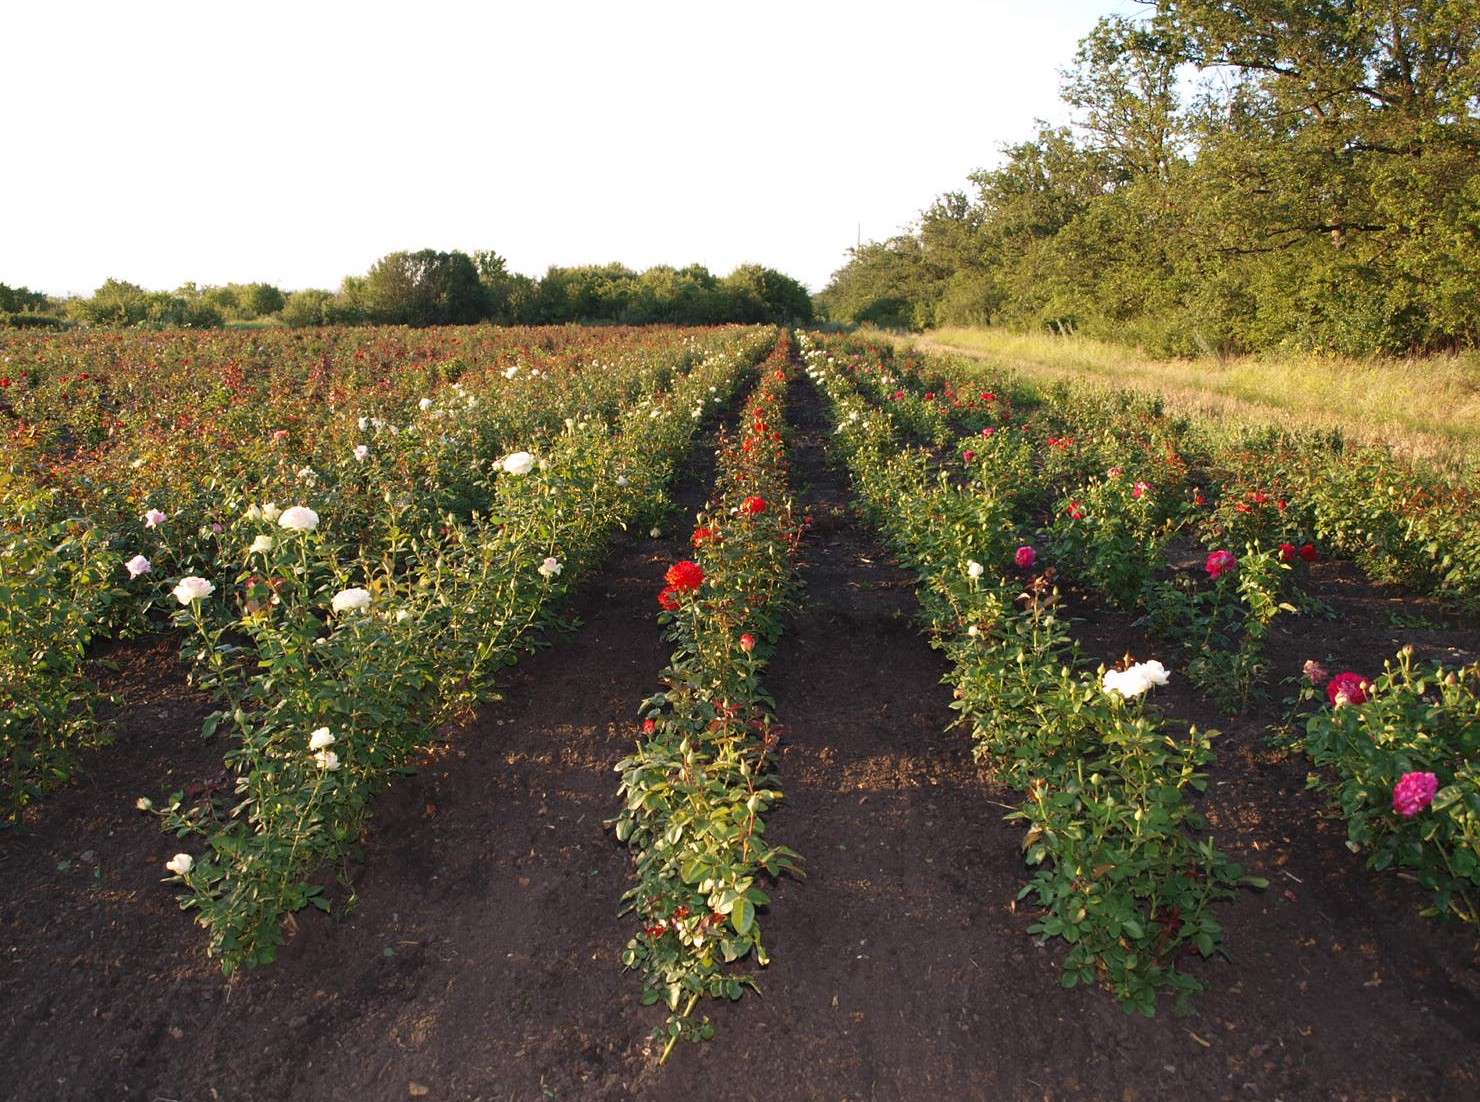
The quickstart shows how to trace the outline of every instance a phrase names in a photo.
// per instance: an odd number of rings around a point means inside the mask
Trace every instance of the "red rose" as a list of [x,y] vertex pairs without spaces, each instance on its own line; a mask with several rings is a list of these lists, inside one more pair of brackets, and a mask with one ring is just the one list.
[[1205,564],[1205,568],[1211,577],[1215,579],[1235,568],[1237,560],[1233,553],[1226,550],[1218,550],[1209,555]]
[[1312,544],[1307,543],[1302,546],[1299,553],[1301,559],[1307,562],[1315,562],[1318,558],[1318,553]]
[[699,565],[691,561],[685,560],[677,563],[668,570],[665,576],[669,584],[673,589],[683,591],[697,590],[702,584],[704,580],[704,572]]
[[1328,694],[1334,707],[1344,704],[1359,705],[1365,703],[1370,697],[1371,684],[1367,679],[1353,672],[1345,672],[1333,676],[1327,686]]
[[1287,542],[1279,545],[1279,552],[1281,561],[1287,563],[1294,561],[1298,554],[1296,548],[1291,544]]
[[741,512],[753,516],[764,512],[767,507],[767,501],[762,497],[756,496],[752,496],[747,498],[741,506]]
[[675,611],[680,607],[679,592],[675,587],[669,586],[662,590],[658,596],[658,602],[662,608],[668,611]]

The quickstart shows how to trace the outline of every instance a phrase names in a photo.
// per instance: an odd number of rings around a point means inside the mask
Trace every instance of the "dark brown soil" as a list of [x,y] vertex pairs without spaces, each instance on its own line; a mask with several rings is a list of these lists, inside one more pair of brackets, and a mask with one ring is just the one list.
[[[704,489],[691,482],[666,538],[625,537],[573,601],[582,626],[512,670],[504,697],[447,735],[447,745],[376,804],[358,877],[358,905],[342,920],[302,914],[278,963],[225,981],[163,876],[177,843],[133,804],[216,775],[222,747],[198,737],[209,703],[189,689],[168,637],[118,646],[101,677],[125,700],[113,717],[118,742],[93,756],[84,775],[0,839],[0,1098],[32,1101],[212,1102],[603,1099],[926,1100],[1451,1100],[1480,1099],[1480,982],[1473,932],[1418,917],[1424,895],[1401,875],[1368,872],[1305,783],[1308,765],[1268,742],[1278,704],[1220,717],[1175,679],[1155,697],[1162,709],[1222,731],[1205,807],[1218,845],[1271,884],[1221,907],[1229,956],[1190,965],[1208,988],[1185,1015],[1129,1016],[1105,992],[1059,986],[1060,946],[1031,938],[1018,830],[1003,821],[1013,796],[990,783],[953,720],[944,664],[916,628],[910,581],[854,517],[841,479],[821,462],[815,399],[799,395],[797,491],[816,521],[801,551],[805,597],[766,675],[786,730],[779,805],[768,833],[803,854],[807,876],[778,883],[763,924],[774,963],[760,975],[762,992],[711,1009],[718,1035],[701,1046],[682,1044],[662,1068],[650,1035],[663,1012],[639,1006],[640,979],[619,964],[632,922],[617,915],[630,860],[604,824],[616,811],[614,766],[634,744],[636,709],[667,662],[654,599]],[[1406,641],[1428,656],[1473,662],[1480,645],[1476,624],[1440,628],[1441,610],[1364,583],[1347,565],[1320,563],[1312,582],[1334,617],[1291,621],[1272,650],[1277,678],[1295,677],[1307,656],[1373,674]],[[1083,608],[1082,640],[1095,658],[1155,654],[1118,616]]]

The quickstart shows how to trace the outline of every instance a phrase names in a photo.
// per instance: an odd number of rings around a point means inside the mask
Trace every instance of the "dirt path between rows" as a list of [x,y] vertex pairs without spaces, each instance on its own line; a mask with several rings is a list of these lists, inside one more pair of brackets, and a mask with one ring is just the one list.
[[[944,664],[916,629],[910,582],[854,516],[844,479],[824,462],[820,400],[804,380],[794,400],[796,492],[815,522],[801,549],[802,603],[766,673],[785,732],[779,778],[786,797],[769,819],[769,835],[803,854],[806,876],[776,884],[764,929],[773,964],[760,975],[761,992],[711,1009],[718,1035],[657,1067],[649,1036],[663,1012],[637,1005],[641,982],[619,964],[632,923],[617,917],[630,859],[603,824],[615,814],[616,764],[638,737],[634,718],[669,657],[654,620],[663,571],[686,550],[690,520],[707,486],[703,469],[678,489],[679,509],[663,538],[629,534],[573,599],[582,627],[510,670],[505,696],[448,737],[448,747],[377,803],[358,880],[359,904],[343,921],[305,915],[278,964],[225,982],[161,876],[175,843],[132,805],[218,771],[221,748],[197,737],[207,704],[185,686],[168,639],[118,648],[119,744],[98,754],[79,784],[50,798],[23,828],[0,837],[0,1099],[175,1102],[612,1099],[695,1100],[1229,1100],[1470,1102],[1480,1095],[1480,987],[1472,937],[1416,916],[1422,896],[1403,879],[1366,872],[1304,786],[1305,764],[1266,747],[1269,707],[1229,721],[1173,683],[1159,703],[1224,731],[1207,807],[1220,845],[1273,883],[1223,908],[1231,958],[1192,966],[1208,987],[1187,1016],[1129,1017],[1103,992],[1060,988],[1057,947],[1030,938],[1017,831],[1002,820],[1012,796],[988,783],[951,711]],[[1283,667],[1304,654],[1379,664],[1394,648],[1388,595],[1331,563],[1315,579],[1337,618],[1287,629],[1274,648]],[[1114,615],[1080,608],[1085,646],[1117,657],[1133,632]],[[1474,629],[1421,632],[1420,645],[1464,656],[1480,648]]]

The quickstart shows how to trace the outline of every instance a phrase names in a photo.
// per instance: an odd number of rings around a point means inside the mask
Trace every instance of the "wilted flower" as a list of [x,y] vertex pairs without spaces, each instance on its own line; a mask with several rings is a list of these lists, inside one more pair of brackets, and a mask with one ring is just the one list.
[[269,535],[264,533],[256,536],[249,550],[254,553],[264,553],[271,550],[273,543],[273,538]]
[[370,450],[367,445],[362,444],[356,446],[353,450],[353,457],[358,462],[364,462],[369,456]]
[[546,557],[538,568],[538,572],[545,578],[552,578],[558,575],[562,572],[563,568],[562,564],[554,557]]
[[143,574],[150,572],[152,568],[151,562],[144,555],[140,554],[133,557],[124,564],[132,580]]
[[1233,553],[1226,550],[1219,550],[1211,553],[1205,563],[1205,569],[1212,578],[1216,579],[1235,568],[1237,561]]
[[173,594],[180,603],[187,606],[193,602],[207,597],[214,592],[215,586],[208,580],[195,576],[186,576],[173,589]]
[[147,797],[139,797],[135,805],[138,810],[145,811],[152,811],[154,806],[151,798]]
[[518,476],[524,476],[535,467],[535,459],[528,451],[517,451],[505,457],[502,461],[502,468],[507,473]]
[[319,516],[311,508],[304,506],[294,506],[282,511],[278,519],[279,524],[284,528],[294,530],[310,531],[317,528],[319,521]]
[[194,862],[192,855],[185,853],[177,853],[166,863],[165,867],[169,872],[183,877],[192,870]]
[[1309,678],[1314,685],[1318,686],[1324,684],[1329,677],[1329,671],[1320,663],[1313,659],[1306,661],[1303,665],[1303,674]]
[[327,726],[315,729],[311,734],[309,744],[309,750],[315,752],[325,749],[335,743],[336,739]]
[[314,759],[321,769],[329,772],[336,771],[340,766],[340,761],[338,756],[333,750],[321,749],[314,753]]
[[155,528],[164,523],[167,518],[166,514],[160,510],[151,508],[144,514],[143,518],[146,528]]
[[369,591],[361,587],[352,587],[341,591],[334,596],[331,601],[331,607],[334,612],[359,611],[368,608],[372,600],[372,596]]
[[978,562],[974,560],[969,560],[966,569],[967,576],[974,580],[981,578],[984,573],[984,567]]
[[1112,669],[1105,672],[1102,681],[1102,687],[1106,692],[1115,691],[1127,698],[1134,698],[1152,687],[1167,684],[1169,673],[1157,659],[1134,664],[1123,670]]
[[680,606],[679,590],[671,585],[662,589],[658,595],[658,604],[667,611],[676,611]]
[[1035,548],[1025,545],[1018,548],[1014,556],[1014,560],[1017,566],[1022,569],[1029,569],[1036,563],[1036,553]]
[[1401,777],[1393,789],[1393,809],[1406,818],[1410,818],[1430,805],[1438,792],[1438,783],[1436,775],[1430,772],[1409,772]]
[[1367,702],[1370,697],[1371,684],[1367,679],[1353,672],[1343,672],[1332,677],[1327,686],[1328,695],[1334,707],[1347,704],[1360,705]]

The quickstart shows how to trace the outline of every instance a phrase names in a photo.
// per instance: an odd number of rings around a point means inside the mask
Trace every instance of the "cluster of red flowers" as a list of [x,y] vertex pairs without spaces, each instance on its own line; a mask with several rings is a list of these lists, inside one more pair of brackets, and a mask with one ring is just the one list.
[[1279,550],[1282,561],[1288,563],[1293,562],[1297,557],[1307,562],[1314,562],[1318,560],[1319,554],[1312,544],[1307,543],[1298,549],[1291,543],[1286,542],[1280,544]]

